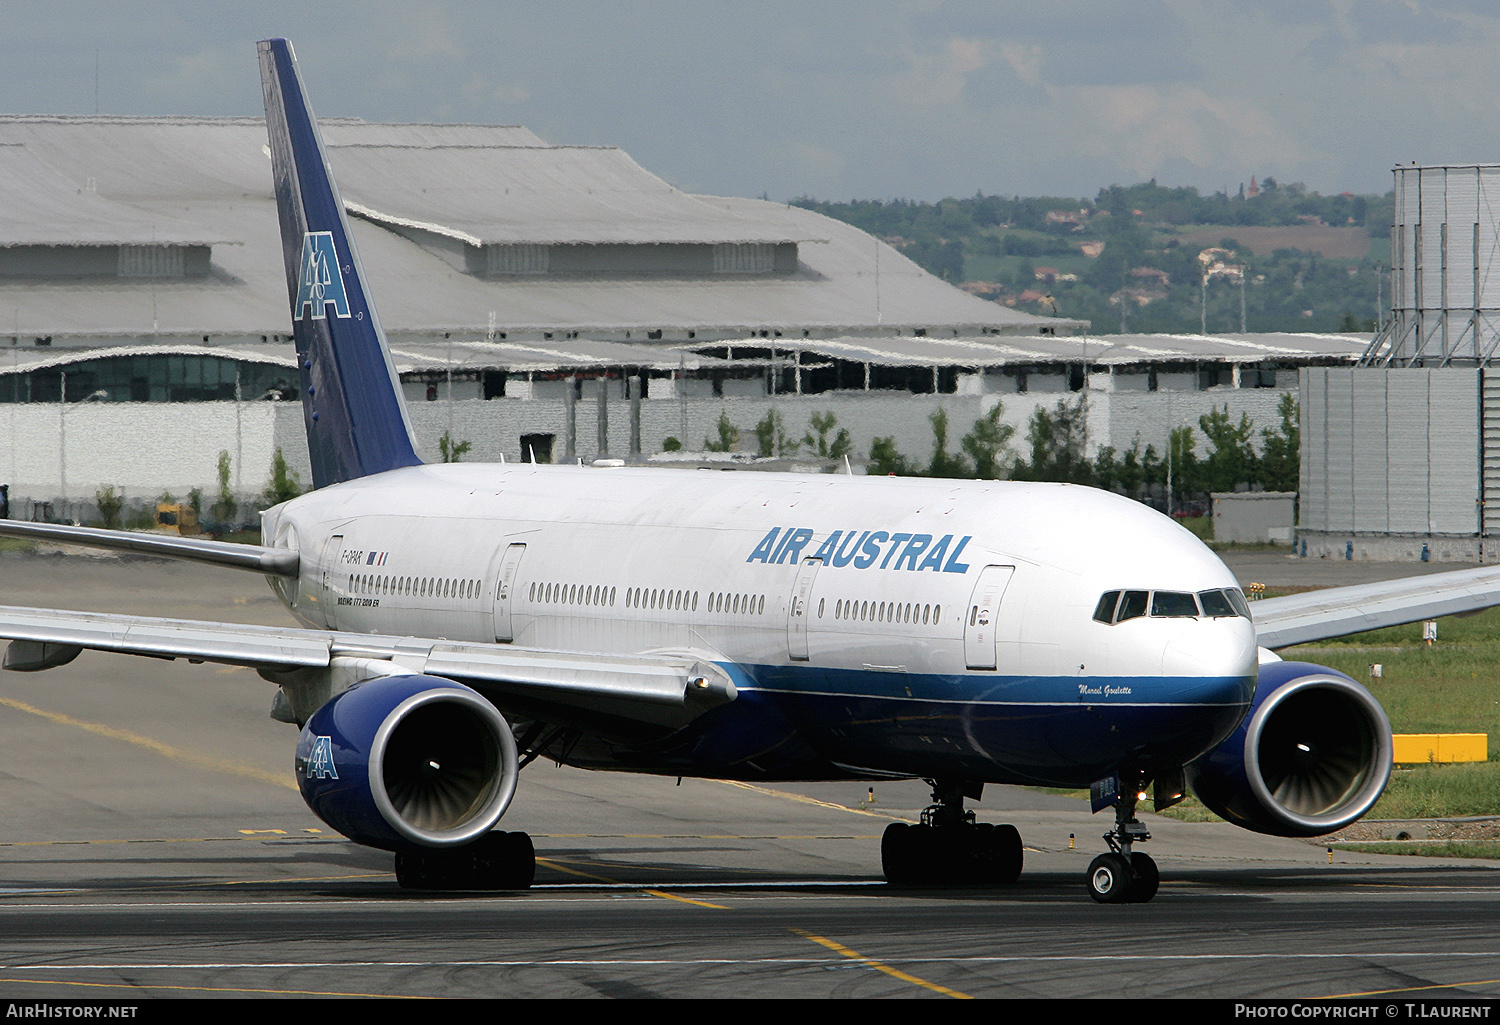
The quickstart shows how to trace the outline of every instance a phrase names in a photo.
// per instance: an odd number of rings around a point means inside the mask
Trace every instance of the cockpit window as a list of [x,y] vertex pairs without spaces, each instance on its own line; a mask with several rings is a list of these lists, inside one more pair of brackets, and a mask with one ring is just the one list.
[[1097,621],[1108,624],[1113,623],[1115,610],[1121,591],[1111,591],[1105,593],[1101,598],[1096,608],[1093,618]]
[[1121,622],[1131,619],[1145,616],[1147,611],[1149,592],[1142,590],[1133,590],[1124,592],[1116,622]]
[[1203,610],[1204,615],[1216,618],[1225,617],[1232,617],[1238,614],[1225,592],[1221,590],[1209,590],[1198,593],[1198,598]]
[[1249,619],[1253,618],[1247,601],[1242,591],[1237,588],[1225,589],[1225,592],[1231,602],[1237,613],[1245,618]]
[[1197,594],[1183,592],[1134,590],[1105,592],[1097,603],[1093,618],[1101,623],[1112,624],[1148,615],[1159,618],[1236,617],[1251,618],[1249,606],[1242,592],[1238,588],[1209,589]]
[[1197,617],[1200,613],[1196,600],[1191,593],[1156,591],[1152,595],[1151,613],[1152,617],[1185,618]]

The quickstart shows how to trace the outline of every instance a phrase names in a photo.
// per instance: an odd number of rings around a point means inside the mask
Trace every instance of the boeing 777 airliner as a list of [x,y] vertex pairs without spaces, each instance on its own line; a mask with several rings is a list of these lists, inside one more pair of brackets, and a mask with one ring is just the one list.
[[1359,818],[1381,795],[1391,768],[1390,728],[1379,705],[1356,681],[1324,667],[1280,661],[1268,647],[1500,603],[1500,571],[1486,569],[1259,602],[1256,622],[1232,574],[1204,544],[1167,518],[1122,497],[1073,485],[512,465],[424,464],[418,456],[389,354],[290,45],[279,39],[259,43],[271,155],[315,490],[263,513],[263,547],[7,521],[0,532],[145,551],[264,572],[304,630],[0,607],[6,669],[34,672],[63,664],[86,648],[250,666],[280,686],[272,715],[301,727],[294,765],[304,799],[324,821],[354,841],[394,852],[399,883],[416,888],[529,886],[536,862],[529,837],[497,830],[525,764],[539,756],[586,768],[744,780],[929,779],[935,799],[919,825],[893,824],[882,839],[883,868],[891,882],[1012,883],[1022,870],[1022,841],[1014,827],[981,823],[964,806],[991,783],[1091,788],[1096,810],[1113,806],[1114,823],[1085,877],[1091,897],[1105,903],[1149,901],[1159,883],[1136,807],[1149,797],[1160,810],[1193,789],[1212,810],[1246,829],[1289,836],[1322,835]]

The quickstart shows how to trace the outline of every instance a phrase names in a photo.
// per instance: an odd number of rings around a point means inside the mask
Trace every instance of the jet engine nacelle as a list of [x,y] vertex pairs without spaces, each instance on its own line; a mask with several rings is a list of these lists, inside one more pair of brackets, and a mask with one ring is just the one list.
[[449,680],[421,674],[372,678],[336,695],[310,717],[299,739],[295,761],[298,784],[307,805],[328,825],[358,843],[393,851],[412,851],[465,845],[487,834],[506,810],[514,794],[519,769],[516,746],[510,728],[498,711],[476,691]]
[[1261,665],[1251,712],[1230,737],[1186,768],[1194,792],[1212,811],[1236,825],[1265,834],[1308,837],[1330,833],[1360,818],[1373,806],[1385,788],[1392,766],[1391,730],[1384,711],[1372,695],[1353,679],[1332,669],[1308,663],[1277,661]]

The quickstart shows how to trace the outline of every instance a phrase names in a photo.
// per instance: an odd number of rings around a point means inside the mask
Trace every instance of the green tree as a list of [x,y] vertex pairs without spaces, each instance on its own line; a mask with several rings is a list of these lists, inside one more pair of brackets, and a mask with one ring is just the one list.
[[[809,418],[812,430],[805,434],[803,442],[821,458],[839,458],[852,452],[852,440],[847,429],[840,429],[832,442],[828,441],[828,435],[837,424],[836,414],[831,412],[815,413]],[[815,439],[812,431],[816,431],[817,435]]]
[[439,446],[442,462],[447,463],[453,463],[460,462],[463,455],[467,454],[472,448],[471,442],[467,440],[455,442],[450,431],[445,431],[439,442]]
[[1153,475],[1157,462],[1154,448],[1148,446],[1144,455],[1141,450],[1140,440],[1138,435],[1134,440],[1131,448],[1122,453],[1111,446],[1101,446],[1094,463],[1095,486],[1117,492],[1138,499],[1142,498],[1147,485],[1155,482]]
[[1195,440],[1191,426],[1183,426],[1171,430],[1169,437],[1169,458],[1164,472],[1170,477],[1171,498],[1175,503],[1189,496],[1203,493],[1201,467],[1195,451]]
[[1212,448],[1202,466],[1201,486],[1208,492],[1232,492],[1237,485],[1250,483],[1258,479],[1258,459],[1253,446],[1253,422],[1248,414],[1243,414],[1237,424],[1231,420],[1227,403],[1220,409],[1216,408],[1199,419],[1200,429],[1210,442]]
[[1067,482],[1082,484],[1094,484],[1094,466],[1085,458],[1085,435],[1087,412],[1086,396],[1081,394],[1075,402],[1062,398],[1051,412],[1040,405],[1034,410],[1029,426],[1030,460],[1018,462],[1012,476],[1020,480]]
[[682,444],[680,440],[674,436],[668,436],[663,443],[663,451],[668,452],[676,452],[682,450]]
[[1015,430],[1013,426],[1002,422],[1003,406],[997,402],[990,412],[976,421],[972,429],[961,441],[961,447],[973,462],[974,474],[978,479],[1001,479],[1009,471],[1013,456],[1009,444]]
[[275,450],[271,465],[269,482],[263,493],[263,497],[268,505],[276,505],[296,497],[302,493],[299,475],[288,466],[281,448]]
[[94,497],[99,512],[103,527],[107,529],[116,529],[124,503],[123,497],[113,485],[107,485],[97,490]]
[[949,419],[946,409],[939,408],[929,416],[934,436],[932,456],[925,472],[927,476],[943,478],[972,478],[973,472],[962,455],[947,453]]
[[726,411],[722,411],[717,424],[717,430],[719,437],[717,442],[705,438],[704,447],[706,451],[715,452],[729,452],[738,450],[740,438],[740,431],[729,419]]
[[800,446],[799,442],[791,441],[785,433],[783,420],[777,410],[771,408],[755,428],[758,446],[758,453],[761,458],[794,454]]
[[894,437],[877,437],[872,440],[869,461],[866,470],[867,475],[886,475],[907,476],[914,475],[914,469],[907,458],[898,452],[896,447]]
[[1262,430],[1262,452],[1259,478],[1262,485],[1267,491],[1294,492],[1299,489],[1300,459],[1300,406],[1297,398],[1292,392],[1283,393],[1278,409],[1280,425]]
[[233,524],[237,511],[237,503],[231,487],[232,460],[227,450],[221,450],[218,459],[216,500],[211,508],[211,516],[218,525]]

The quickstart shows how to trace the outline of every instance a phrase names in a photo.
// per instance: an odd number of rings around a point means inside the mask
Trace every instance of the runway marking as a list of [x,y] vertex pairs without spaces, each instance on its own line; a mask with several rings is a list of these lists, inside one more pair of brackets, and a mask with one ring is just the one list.
[[[741,958],[584,958],[394,961],[203,962],[147,963],[19,964],[0,968],[0,981],[5,981],[11,971],[41,972],[66,971],[283,969],[430,968],[495,967],[500,968],[578,966],[659,967],[690,967],[720,965],[817,965],[842,963],[832,958],[786,956]],[[1181,955],[1070,957],[1064,955],[1025,957],[938,955],[889,959],[898,963],[960,965],[980,965],[1013,962],[1172,960],[1234,959],[1236,955]],[[1333,958],[1493,958],[1495,952],[1416,952],[1373,954],[1355,952],[1339,954],[1262,955],[1266,958],[1278,957],[1326,959]],[[1430,987],[1441,988],[1498,983],[1498,979]],[[1344,994],[1332,1000],[1363,994]],[[1405,988],[1379,992],[1404,992]]]
[[[0,842],[0,848],[18,847],[71,846],[133,844],[217,842],[250,840],[265,843],[265,837],[239,836],[221,836],[217,837],[172,838],[138,838],[83,840],[23,841]],[[346,843],[353,843],[342,838],[288,837],[296,841],[295,845],[300,846],[311,840],[323,840],[329,844]],[[253,831],[241,830],[242,833],[268,831]]]
[[1431,990],[1476,986],[1488,986],[1500,984],[1500,979],[1492,979],[1466,982],[1420,986],[1411,986],[1364,992],[1341,994],[1324,997],[1317,999],[1342,999],[1379,996],[1400,993],[1413,993]]
[[889,812],[849,807],[844,805],[820,800],[796,793],[778,790],[746,782],[720,779],[711,781],[783,799],[847,813],[881,818],[910,823],[914,823],[916,820]]
[[837,942],[795,927],[789,927],[791,932],[834,951],[847,958],[858,961],[872,968],[898,979],[956,999],[974,999],[969,995],[922,979],[865,956]]
[[[252,830],[241,829],[238,836],[93,839],[89,840],[0,841],[0,848],[112,844],[176,843],[222,842],[251,840],[265,843],[275,841],[275,837],[254,834],[285,834],[287,845],[319,842],[331,845],[354,843],[340,836],[324,834],[322,830],[303,828],[300,833],[321,835],[292,835],[290,831],[275,829]],[[715,834],[556,834],[531,833],[535,839],[668,839],[699,840],[847,840],[864,841],[879,840],[879,835],[834,834],[830,835]]]
[[55,723],[80,729],[111,739],[135,745],[152,751],[169,759],[209,770],[242,777],[298,791],[297,783],[289,775],[269,772],[254,767],[181,750],[128,730],[78,719],[62,713],[48,711],[11,698],[0,697],[0,705],[43,718]]
[[59,986],[124,989],[134,992],[142,990],[160,990],[217,993],[246,993],[272,995],[298,995],[359,998],[422,999],[443,999],[438,997],[398,994],[378,994],[351,992],[273,989],[258,988],[139,984],[130,982],[106,983],[94,983],[54,980],[16,978],[5,976],[7,982],[35,984],[49,986]]
[[[556,870],[618,886],[630,886],[617,880],[569,867],[554,859],[538,857],[536,860],[538,864],[544,864]],[[678,896],[660,890],[641,887],[631,887],[652,896],[702,907],[720,910],[732,910],[725,906]]]

